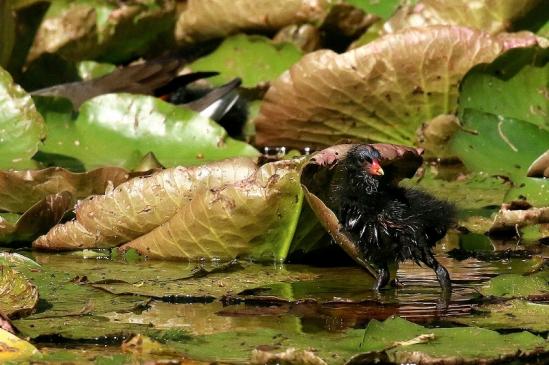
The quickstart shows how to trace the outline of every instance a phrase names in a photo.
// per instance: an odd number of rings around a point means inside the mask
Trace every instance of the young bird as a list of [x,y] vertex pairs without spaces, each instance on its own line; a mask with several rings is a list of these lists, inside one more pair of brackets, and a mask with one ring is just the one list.
[[384,170],[381,166],[382,157],[379,151],[372,145],[356,145],[350,149],[348,153],[335,167],[328,203],[330,207],[338,217],[343,231],[356,244],[366,260],[377,266],[380,274],[374,288],[378,290],[386,285],[390,279],[389,264],[412,259],[418,264],[423,263],[434,270],[444,292],[448,293],[452,290],[448,271],[434,258],[433,249],[437,241],[443,238],[447,230],[455,221],[455,209],[453,205],[424,192],[398,186],[401,176],[397,176],[397,172],[390,164]]

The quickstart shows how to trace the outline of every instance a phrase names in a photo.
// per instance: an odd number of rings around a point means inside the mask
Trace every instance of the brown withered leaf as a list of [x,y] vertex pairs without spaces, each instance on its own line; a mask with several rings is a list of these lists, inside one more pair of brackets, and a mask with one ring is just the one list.
[[237,0],[229,2],[222,0],[190,0],[186,2],[184,11],[182,11],[177,22],[175,35],[177,41],[181,44],[188,44],[215,38],[219,38],[242,31],[250,30],[257,31],[271,31],[280,29],[290,24],[313,23],[322,20],[329,8],[329,1],[323,0],[286,0],[274,2],[269,0]]
[[38,288],[22,274],[6,265],[0,265],[0,312],[1,312],[11,318],[28,315],[34,311],[39,299]]
[[252,175],[256,168],[254,161],[246,158],[236,158],[194,167],[180,167],[163,170],[152,175],[135,178],[102,195],[92,196],[80,202],[76,208],[76,219],[55,227],[46,235],[41,237],[34,242],[34,247],[56,250],[114,247],[132,240],[150,231],[169,220],[181,206],[189,203],[198,188],[214,189],[220,186],[242,180]]
[[[327,187],[331,187],[336,166],[354,145],[349,143],[330,147],[314,154],[303,167],[300,180],[304,191],[304,195],[319,220],[332,237],[343,249],[346,253],[369,272],[375,278],[378,273],[362,258],[357,246],[353,243],[341,229],[341,225],[336,215],[328,206]],[[380,152],[381,156],[380,163],[384,170],[399,180],[413,176],[423,161],[421,155],[424,150],[410,147],[388,144],[371,144],[374,148]]]
[[256,143],[265,146],[281,145],[289,147],[323,147],[331,145],[344,138],[366,141],[412,144],[416,138],[416,131],[421,124],[441,114],[453,114],[456,108],[459,82],[466,72],[477,64],[491,61],[507,49],[537,44],[536,37],[531,33],[502,34],[495,36],[468,28],[453,26],[431,26],[423,28],[411,28],[395,34],[387,35],[362,47],[340,54],[327,50],[322,50],[308,54],[272,83],[264,99],[259,116],[255,120],[257,131]]
[[452,1],[436,0],[423,0],[414,5],[402,6],[383,26],[383,33],[394,33],[410,27],[422,27],[430,25],[456,25],[465,26],[481,30],[493,34],[509,30],[513,21],[523,16],[543,1],[541,0],[509,0],[505,1],[493,0],[481,0],[477,1],[463,0]]
[[76,199],[83,198],[93,194],[103,194],[108,186],[117,186],[129,178],[128,171],[122,168],[114,167],[101,168],[83,173],[74,173],[62,168],[53,167],[40,170],[0,171],[0,211],[5,211],[17,213],[23,213],[48,195],[60,193],[64,191],[69,192]]
[[46,232],[57,224],[63,218],[64,214],[72,208],[73,204],[73,195],[66,191],[55,194],[51,194],[40,200],[36,203],[23,214],[19,218],[14,224],[10,224],[5,220],[0,217],[0,242],[8,243],[13,241],[24,242],[30,242]]
[[132,248],[149,257],[184,259],[220,258],[225,259],[247,256],[268,261],[282,261],[287,255],[300,212],[302,197],[301,188],[299,184],[299,162],[295,160],[285,160],[264,165],[247,179],[215,189],[201,189],[195,193],[191,201],[181,207],[172,218],[152,231],[121,247]]

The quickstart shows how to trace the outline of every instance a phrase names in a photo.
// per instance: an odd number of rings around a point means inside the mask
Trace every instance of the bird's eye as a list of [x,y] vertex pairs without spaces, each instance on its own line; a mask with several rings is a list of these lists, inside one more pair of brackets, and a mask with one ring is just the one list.
[[372,159],[368,156],[366,156],[364,157],[367,162],[372,163]]

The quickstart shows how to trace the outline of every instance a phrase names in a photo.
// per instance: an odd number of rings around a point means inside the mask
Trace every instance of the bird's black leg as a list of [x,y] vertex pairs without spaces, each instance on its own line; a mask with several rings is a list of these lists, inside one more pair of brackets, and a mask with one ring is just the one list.
[[383,263],[383,264],[379,266],[378,277],[377,281],[375,284],[374,289],[378,291],[382,288],[386,286],[389,281],[390,277],[390,275],[388,267],[386,263]]
[[437,278],[442,289],[444,294],[448,295],[451,293],[452,287],[449,273],[448,272],[445,267],[440,264],[435,258],[431,252],[427,252],[425,256],[424,260],[422,260],[426,265],[435,271]]

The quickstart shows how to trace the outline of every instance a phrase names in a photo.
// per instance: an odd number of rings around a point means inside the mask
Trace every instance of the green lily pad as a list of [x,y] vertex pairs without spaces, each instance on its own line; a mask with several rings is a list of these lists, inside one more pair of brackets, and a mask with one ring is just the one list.
[[466,109],[460,117],[466,128],[474,130],[474,134],[464,131],[458,132],[452,140],[452,149],[471,171],[482,171],[489,174],[500,174],[511,177],[526,176],[526,172],[529,166],[541,153],[545,152],[549,138],[549,131],[524,121],[500,116],[471,109]]
[[[31,61],[46,53],[57,53],[70,60],[98,59],[108,62],[120,62],[142,55],[147,51],[163,42],[174,25],[174,3],[170,1],[156,1],[150,2],[134,1],[122,4],[99,0],[63,0],[52,2],[37,32],[27,60]],[[147,28],[147,32],[142,31]]]
[[513,179],[526,176],[527,169],[533,161],[546,151],[549,134],[547,91],[549,84],[549,50],[536,48],[511,50],[490,64],[477,67],[466,76],[462,84],[459,102],[459,117],[465,129],[456,134],[450,143],[451,151],[459,157],[470,170],[505,175]]
[[54,102],[50,112],[47,105],[42,105],[41,110],[46,109],[45,115],[49,136],[45,144],[40,150],[44,153],[69,156],[82,162],[87,169],[103,166],[117,166],[131,168],[135,168],[147,153],[153,152],[163,166],[194,165],[235,156],[257,156],[258,152],[248,144],[229,138],[224,129],[212,121],[186,108],[175,106],[149,96],[122,94],[111,94],[96,97],[84,103],[76,119],[71,119],[68,102]]
[[317,275],[308,273],[297,273],[285,270],[259,265],[233,264],[223,268],[177,280],[164,281],[161,286],[155,278],[145,278],[137,283],[129,283],[119,279],[117,282],[92,284],[93,287],[102,289],[113,294],[131,294],[147,296],[158,299],[169,300],[187,300],[204,298],[209,299],[220,298],[225,295],[238,294],[247,289],[254,289],[281,282],[288,282],[314,279]]
[[498,304],[492,304],[484,305],[478,308],[479,313],[473,316],[453,318],[453,322],[496,330],[520,329],[538,332],[545,332],[549,327],[549,305],[518,300],[511,301]]
[[22,274],[6,265],[0,265],[0,312],[10,317],[17,317],[29,315],[34,311],[38,303],[39,295],[37,288]]
[[223,85],[236,77],[241,77],[243,87],[252,88],[276,78],[301,58],[302,52],[292,44],[288,43],[274,44],[268,38],[260,36],[250,36],[241,34],[227,38],[214,52],[195,61],[188,66],[194,71],[216,71],[221,74],[208,80],[215,86]]
[[93,316],[83,315],[81,316],[71,316],[50,318],[34,319],[22,319],[14,321],[15,326],[17,327],[21,334],[32,339],[42,336],[59,336],[62,338],[72,340],[93,340],[97,342],[111,340],[117,338],[119,341],[130,337],[135,334],[141,333],[145,333],[150,330],[150,326],[143,324],[133,324],[112,322],[107,318],[100,316]]
[[549,291],[549,282],[548,284],[549,274],[548,270],[540,273],[528,276],[524,276],[515,274],[503,274],[489,280],[480,291],[484,296],[493,296],[510,298],[519,297],[524,297],[540,295],[546,295]]
[[522,199],[527,199],[528,203],[535,207],[549,207],[549,179],[545,178],[533,178],[523,177],[514,179],[514,187],[509,190],[505,196],[504,201],[507,202],[518,201]]
[[401,2],[400,0],[385,0],[381,1],[377,0],[345,0],[345,2],[354,6],[362,10],[367,13],[376,15],[384,19],[389,18],[399,6]]
[[[366,330],[353,330],[342,333],[332,333],[322,336],[304,333],[289,333],[264,329],[251,332],[234,331],[196,337],[184,343],[168,343],[173,347],[182,351],[192,358],[205,361],[236,362],[248,362],[253,350],[258,348],[268,351],[280,352],[290,347],[306,350],[315,349],[314,354],[329,364],[341,364],[346,362],[350,364],[367,363],[377,360],[400,363],[413,362],[419,363],[418,359],[428,359],[442,363],[453,363],[450,361],[484,361],[514,358],[519,350],[525,354],[538,353],[548,348],[544,339],[527,332],[503,335],[493,331],[474,327],[454,328],[426,328],[396,317],[382,322],[372,320]],[[434,339],[420,342],[409,341],[421,336]],[[470,346],[471,337],[479,341],[477,346]],[[370,353],[351,358],[366,351]]]
[[45,137],[44,125],[42,117],[37,111],[29,95],[20,87],[14,83],[11,77],[7,72],[0,68],[0,169],[7,169],[22,166],[29,163],[29,160],[37,151],[42,139]]

